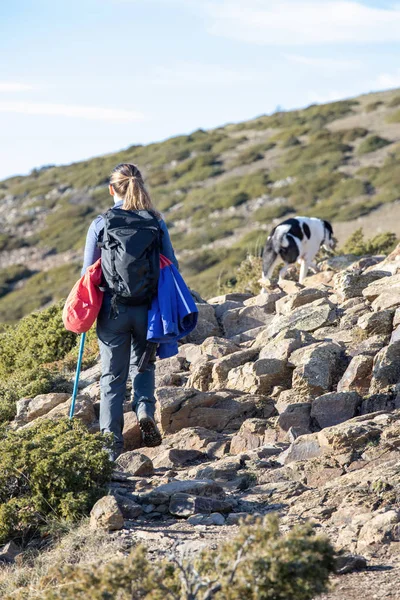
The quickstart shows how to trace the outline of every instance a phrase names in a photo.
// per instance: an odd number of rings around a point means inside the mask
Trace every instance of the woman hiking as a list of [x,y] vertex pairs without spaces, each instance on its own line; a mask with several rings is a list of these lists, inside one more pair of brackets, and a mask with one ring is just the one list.
[[136,413],[142,433],[144,446],[156,446],[161,444],[161,436],[154,421],[155,407],[155,355],[142,373],[138,369],[139,362],[146,349],[149,304],[156,290],[159,265],[159,253],[163,254],[178,268],[177,262],[166,225],[153,205],[139,169],[133,164],[123,163],[115,167],[111,173],[109,191],[114,200],[114,207],[103,215],[99,215],[91,224],[87,235],[82,273],[101,257],[103,276],[105,281],[103,302],[97,321],[97,334],[100,348],[102,372],[100,383],[100,429],[102,433],[112,433],[115,439],[111,457],[114,461],[123,450],[123,407],[128,376],[132,378],[133,396],[133,409]]

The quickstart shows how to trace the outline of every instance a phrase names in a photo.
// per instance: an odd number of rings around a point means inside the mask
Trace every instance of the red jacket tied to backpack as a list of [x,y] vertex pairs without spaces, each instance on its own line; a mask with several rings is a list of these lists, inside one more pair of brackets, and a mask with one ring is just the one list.
[[92,326],[96,320],[102,304],[103,296],[103,291],[99,290],[102,280],[101,258],[87,269],[86,272],[75,284],[68,297],[65,304],[62,317],[65,328],[70,331],[79,334],[87,332]]

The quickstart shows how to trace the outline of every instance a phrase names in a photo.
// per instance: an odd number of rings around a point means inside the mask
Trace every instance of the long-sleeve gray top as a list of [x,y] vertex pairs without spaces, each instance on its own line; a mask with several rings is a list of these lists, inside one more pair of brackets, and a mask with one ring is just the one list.
[[[81,274],[83,275],[88,267],[98,260],[101,256],[101,250],[97,245],[99,235],[104,226],[104,219],[102,215],[98,215],[92,222],[88,230],[85,247],[83,266]],[[160,226],[163,232],[160,251],[165,256],[179,269],[179,266],[172,245],[167,227],[164,221],[160,220]],[[122,201],[115,203],[115,207],[121,207],[123,203]]]

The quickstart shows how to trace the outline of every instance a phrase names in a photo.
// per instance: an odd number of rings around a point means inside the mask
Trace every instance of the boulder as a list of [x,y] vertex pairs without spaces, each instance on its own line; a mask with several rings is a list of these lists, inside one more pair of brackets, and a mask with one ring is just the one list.
[[203,427],[220,432],[226,430],[237,430],[246,418],[256,416],[257,410],[257,398],[250,396],[236,396],[231,393],[223,392],[200,392],[194,389],[180,389],[167,387],[157,389],[156,395],[158,402],[157,408],[159,420],[163,433],[168,434],[175,433],[180,430],[189,427]]
[[361,407],[360,414],[364,415],[382,411],[386,412],[394,410],[396,407],[396,400],[394,394],[383,394],[377,393],[371,395],[363,400]]
[[345,368],[342,357],[342,349],[340,345],[333,342],[319,342],[293,352],[290,358],[290,362],[296,367],[293,373],[292,388],[308,396],[319,396],[326,392],[332,391],[344,372]]
[[249,393],[267,395],[271,393],[274,386],[277,385],[289,387],[291,380],[292,367],[288,365],[287,361],[266,358],[257,360],[254,363],[250,362],[229,371],[225,387],[229,389],[238,390]]
[[364,289],[372,283],[382,279],[391,275],[387,271],[377,270],[372,270],[368,272],[362,272],[358,269],[350,270],[343,271],[337,274],[334,279],[334,287],[340,302],[362,295]]
[[393,534],[397,529],[397,525],[400,521],[400,511],[393,509],[389,510],[384,510],[376,514],[361,527],[358,538],[357,547],[357,551],[364,552],[377,544],[387,543],[391,541],[399,541],[397,534]]
[[220,304],[216,304],[214,308],[215,308],[215,314],[218,320],[221,320],[224,314],[229,310],[231,310],[239,308],[243,308],[243,304],[244,303],[231,300],[228,300]]
[[343,555],[336,556],[335,561],[335,574],[340,575],[355,572],[363,570],[367,567],[367,560],[363,556],[351,554],[345,554]]
[[[372,302],[382,294],[386,292],[390,289],[391,293],[395,294],[400,292],[400,274],[397,274],[390,277],[390,279],[384,278],[377,281],[371,283],[363,290],[362,295],[366,298],[371,302]],[[382,268],[384,265],[382,262]]]
[[370,391],[373,393],[378,393],[383,389],[396,384],[400,381],[400,341],[396,341],[381,349],[375,357],[373,365],[372,376]]
[[228,301],[241,302],[242,304],[247,300],[253,297],[253,295],[249,293],[244,293],[234,292],[230,293],[211,298],[208,301],[209,304],[216,305],[222,304]]
[[328,288],[315,288],[307,287],[294,294],[283,297],[276,302],[276,311],[278,315],[289,315],[295,309],[320,299],[328,297],[329,293]]
[[[193,473],[197,478],[204,478],[214,480],[218,480],[231,481],[236,479],[238,471],[244,467],[240,458],[241,457],[224,457],[208,465],[199,467],[194,470]],[[193,472],[189,472],[190,476]]]
[[[96,417],[93,404],[90,398],[83,394],[79,394],[76,399],[74,414],[74,418],[78,419],[90,427],[91,426],[96,423]],[[51,409],[48,413],[36,418],[34,421],[31,421],[23,427],[28,427],[34,423],[37,423],[45,419],[58,420],[69,415],[71,404],[71,399],[69,399]]]
[[28,422],[32,421],[41,416],[47,414],[54,408],[70,399],[71,395],[67,393],[52,393],[46,394],[39,395],[35,397],[29,402],[28,409],[26,413],[26,419]]
[[393,309],[388,310],[383,310],[379,312],[371,313],[367,313],[363,315],[358,319],[357,324],[358,327],[363,330],[369,335],[379,334],[380,335],[390,335],[392,329],[392,325],[394,313]]
[[337,319],[337,311],[335,305],[325,298],[310,303],[295,309],[287,316],[276,315],[268,327],[268,335],[273,338],[280,332],[285,329],[297,329],[311,333],[322,327],[335,323]]
[[373,301],[371,306],[374,311],[379,311],[397,308],[400,304],[400,287],[396,287],[392,289],[389,282],[388,288],[383,292]]
[[266,338],[265,334],[265,330],[258,335],[252,347],[256,348],[256,347],[260,348],[259,358],[262,359],[266,358],[270,359],[287,360],[294,351],[298,349],[316,342],[315,341],[311,334],[304,332],[294,329],[296,330],[285,330],[281,332],[273,339]]
[[[168,483],[159,485],[150,492],[136,495],[137,500],[143,503],[147,503],[151,502],[155,504],[163,503],[175,494],[182,493],[191,495],[217,498],[221,499],[225,498],[225,493],[222,487],[214,481],[206,479],[192,479],[188,480],[173,480]],[[158,497],[161,502],[160,503],[157,499]]]
[[348,353],[350,356],[365,355],[373,357],[385,346],[387,345],[388,341],[387,336],[381,335],[375,335],[370,337],[365,340],[356,343],[353,348],[351,346],[348,350]]
[[124,425],[123,429],[124,447],[126,451],[134,450],[140,448],[142,444],[142,433],[135,413],[132,410],[124,414]]
[[264,308],[265,312],[270,313],[274,313],[277,301],[285,295],[279,288],[274,291],[265,293],[250,297],[243,302],[244,306],[260,306]]
[[265,306],[248,306],[231,310],[229,310],[222,315],[221,322],[225,336],[229,338],[246,331],[269,323],[272,319],[270,307],[267,303]]
[[310,429],[311,423],[311,403],[302,402],[304,403],[297,403],[288,405],[284,412],[281,413],[278,418],[277,423],[281,430],[286,434],[292,426],[297,433],[301,435],[311,433]]
[[99,381],[101,376],[101,362],[99,361],[93,366],[87,369],[81,371],[79,379],[79,389],[87,387]]
[[200,391],[208,391],[212,386],[212,372],[214,364],[214,361],[210,361],[206,362],[201,362],[193,369],[191,374],[188,379],[186,385],[187,388],[193,388]]
[[152,461],[145,455],[139,452],[135,451],[129,451],[123,453],[117,458],[116,463],[117,467],[125,473],[132,476],[146,476],[154,474],[154,469]]
[[171,468],[180,467],[194,463],[200,460],[204,460],[206,456],[203,452],[192,449],[184,449],[170,448],[159,452],[153,460],[153,464],[155,468]]
[[197,327],[183,340],[187,343],[200,344],[206,339],[211,336],[219,336],[221,332],[215,313],[214,307],[207,303],[196,303],[199,312]]
[[172,515],[185,518],[198,513],[205,514],[210,514],[215,512],[222,513],[228,513],[232,511],[232,505],[229,501],[212,498],[190,496],[189,494],[181,493],[172,495],[169,506],[169,511]]
[[266,419],[251,418],[253,419],[247,419],[242,425],[240,429],[232,438],[230,448],[230,454],[235,455],[261,447],[264,443],[264,437],[265,431],[268,427],[268,423]]
[[98,500],[91,510],[90,517],[90,527],[93,529],[104,529],[108,531],[121,530],[124,525],[124,521],[122,513],[114,496],[108,495],[110,496],[105,496]]
[[207,338],[201,345],[201,349],[202,353],[206,355],[210,358],[217,359],[231,354],[235,352],[240,351],[240,347],[230,340],[225,339],[220,337],[213,336]]
[[294,441],[289,447],[288,449],[281,453],[277,459],[278,462],[284,465],[294,462],[308,460],[320,456],[322,453],[322,449],[316,434],[310,434],[306,435],[302,435],[296,439]]
[[338,384],[337,391],[342,392],[355,391],[362,395],[366,394],[369,389],[372,375],[373,361],[372,356],[360,354],[352,358],[346,370]]
[[361,399],[357,392],[335,392],[325,394],[313,400],[311,411],[311,416],[318,424],[321,428],[333,426],[355,417],[358,409],[361,403]]
[[363,449],[369,442],[373,442],[379,439],[383,428],[373,420],[369,420],[364,417],[355,417],[355,418],[335,426],[325,428],[316,434],[319,443],[324,452],[328,452],[343,453],[349,451],[353,451]]
[[251,361],[255,360],[258,356],[258,348],[250,348],[252,349],[243,350],[228,355],[215,361],[212,370],[212,384],[215,389],[224,388],[225,386],[227,377],[230,370]]
[[156,361],[155,375],[156,379],[156,386],[162,386],[169,385],[173,384],[174,375],[183,371],[187,369],[189,365],[187,361],[182,355],[177,355],[172,357]]
[[142,506],[137,503],[131,498],[129,496],[116,494],[116,498],[118,506],[122,513],[124,519],[131,520],[135,519],[139,516],[143,514],[143,510]]
[[206,452],[210,444],[220,445],[224,445],[227,439],[226,435],[199,426],[182,429],[176,433],[164,438],[162,446],[153,449],[156,455],[165,448],[170,448],[182,450],[192,450]]
[[0,547],[0,563],[13,563],[18,555],[23,551],[13,540],[4,545]]

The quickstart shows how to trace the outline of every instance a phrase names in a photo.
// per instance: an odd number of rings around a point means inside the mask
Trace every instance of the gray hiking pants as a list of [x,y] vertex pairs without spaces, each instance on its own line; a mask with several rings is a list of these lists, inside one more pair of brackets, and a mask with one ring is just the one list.
[[148,368],[142,373],[138,373],[138,365],[141,357],[146,347],[146,342],[148,315],[148,305],[134,306],[118,305],[119,315],[114,319],[110,318],[111,297],[105,294],[97,322],[97,332],[101,356],[102,372],[100,383],[101,398],[100,403],[100,430],[104,433],[113,432],[116,447],[123,448],[123,407],[125,399],[128,376],[131,377],[134,394],[132,407],[136,414],[146,412],[147,416],[154,417],[155,409],[155,359],[149,362]]

